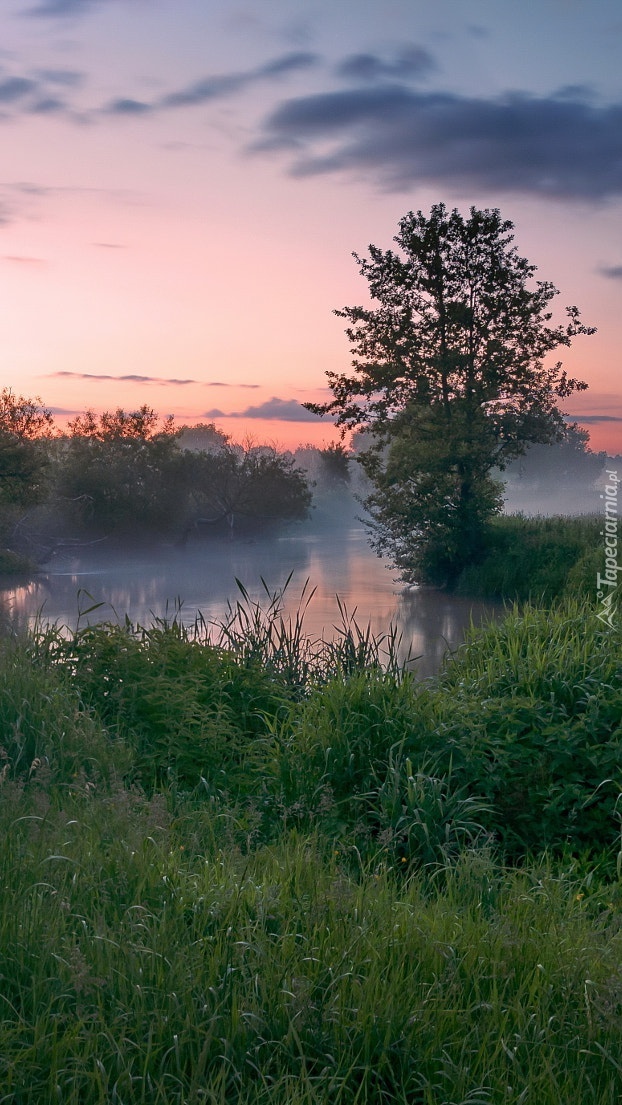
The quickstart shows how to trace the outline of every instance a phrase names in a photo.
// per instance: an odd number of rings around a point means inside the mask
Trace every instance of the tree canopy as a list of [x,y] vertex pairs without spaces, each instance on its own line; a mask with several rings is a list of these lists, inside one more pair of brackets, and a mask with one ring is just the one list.
[[371,304],[346,307],[335,313],[349,322],[346,331],[353,352],[352,373],[326,373],[334,398],[325,404],[306,404],[314,413],[335,415],[343,431],[357,428],[371,432],[371,443],[359,456],[375,487],[367,501],[373,520],[374,542],[379,550],[388,551],[405,576],[450,584],[464,565],[481,554],[487,521],[500,507],[500,489],[490,475],[534,444],[563,439],[566,424],[558,402],[588,385],[567,375],[560,360],[549,365],[547,357],[559,347],[568,347],[576,336],[595,332],[581,322],[578,307],[567,307],[564,322],[554,323],[550,303],[559,292],[550,281],[532,280],[537,267],[519,255],[513,244],[513,225],[496,210],[471,208],[468,219],[441,203],[432,207],[429,218],[420,211],[403,216],[394,240],[400,251],[370,245],[368,258],[353,254],[369,289]]

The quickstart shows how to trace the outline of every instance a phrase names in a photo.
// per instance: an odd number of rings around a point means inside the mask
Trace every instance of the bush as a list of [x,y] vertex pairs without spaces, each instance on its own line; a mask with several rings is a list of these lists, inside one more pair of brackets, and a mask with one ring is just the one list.
[[489,528],[486,549],[480,561],[463,570],[455,589],[462,594],[523,601],[549,602],[566,594],[570,596],[593,593],[597,568],[602,567],[603,554],[599,534],[602,522],[594,518],[572,518],[562,517],[529,519],[516,515],[496,519]]
[[134,751],[134,777],[149,789],[173,782],[183,787],[194,787],[203,779],[210,789],[246,790],[258,784],[252,767],[261,741],[268,732],[266,718],[274,717],[284,705],[285,692],[258,664],[238,664],[229,652],[194,638],[179,622],[156,621],[150,629],[126,623],[97,625],[80,630],[64,648],[63,663],[71,666],[81,698],[111,733],[127,742]]

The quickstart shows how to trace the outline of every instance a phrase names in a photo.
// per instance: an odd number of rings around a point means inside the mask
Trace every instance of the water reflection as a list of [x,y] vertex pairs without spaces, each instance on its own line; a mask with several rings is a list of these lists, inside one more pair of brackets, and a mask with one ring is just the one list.
[[[403,649],[420,658],[415,669],[423,677],[437,670],[445,653],[458,647],[472,618],[476,625],[495,609],[488,605],[424,590],[404,589],[394,578],[389,567],[370,550],[363,526],[355,523],[336,530],[303,528],[269,539],[215,543],[197,542],[184,549],[158,548],[151,553],[111,553],[101,546],[55,560],[33,580],[19,585],[8,579],[2,589],[6,612],[29,624],[40,614],[44,621],[70,626],[129,615],[132,620],[148,624],[153,618],[171,614],[180,601],[182,619],[190,625],[199,612],[210,623],[225,618],[228,600],[235,601],[239,594],[235,580],[240,579],[254,600],[266,599],[262,579],[270,591],[282,588],[291,572],[293,577],[284,597],[286,614],[296,611],[307,578],[315,593],[305,615],[305,628],[311,637],[333,638],[342,624],[336,595],[363,628],[369,623],[375,634],[385,633],[392,622],[403,635]],[[104,605],[85,614],[95,601]]]

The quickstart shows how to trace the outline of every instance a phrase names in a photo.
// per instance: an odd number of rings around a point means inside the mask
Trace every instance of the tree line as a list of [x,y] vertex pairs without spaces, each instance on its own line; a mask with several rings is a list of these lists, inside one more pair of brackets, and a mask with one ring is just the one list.
[[[196,534],[232,535],[307,517],[313,497],[309,480],[291,453],[281,453],[271,446],[235,445],[211,423],[175,429],[172,418],[161,419],[148,405],[128,412],[120,408],[97,415],[90,410],[72,420],[63,434],[55,430],[51,414],[38,399],[25,398],[5,389],[0,396],[0,544],[9,549],[41,561],[57,546],[106,539],[128,540],[162,538],[183,543]],[[328,448],[327,465],[332,464],[334,449]]]

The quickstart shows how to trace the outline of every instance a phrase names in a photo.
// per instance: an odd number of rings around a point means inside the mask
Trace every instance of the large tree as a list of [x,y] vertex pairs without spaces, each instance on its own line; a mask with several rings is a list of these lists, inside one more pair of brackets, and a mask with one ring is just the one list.
[[559,361],[550,365],[547,358],[556,348],[569,346],[576,335],[595,332],[581,323],[577,307],[566,308],[566,322],[552,324],[551,300],[559,293],[550,282],[532,280],[537,267],[518,255],[513,243],[513,225],[496,210],[471,208],[468,219],[438,203],[429,214],[409,212],[400,222],[396,251],[370,246],[368,258],[353,254],[369,286],[371,304],[344,308],[335,313],[348,321],[347,333],[353,353],[352,374],[327,373],[334,399],[324,404],[306,404],[317,414],[333,413],[341,430],[362,429],[368,443],[358,456],[374,487],[367,501],[373,520],[373,542],[379,551],[388,552],[405,577],[451,585],[464,565],[477,559],[483,549],[487,523],[500,508],[500,489],[491,475],[533,444],[563,439],[566,424],[558,402],[588,385],[568,377]]

